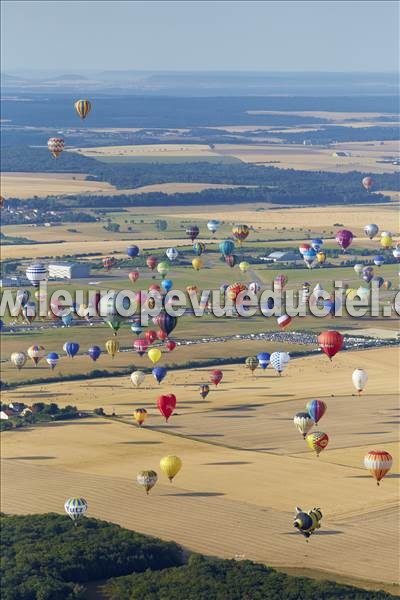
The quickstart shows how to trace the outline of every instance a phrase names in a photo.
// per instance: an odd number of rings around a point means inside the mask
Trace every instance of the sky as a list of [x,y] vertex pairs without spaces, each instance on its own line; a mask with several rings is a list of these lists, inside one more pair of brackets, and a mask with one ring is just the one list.
[[395,1],[345,1],[230,1],[119,1],[1,0],[1,65],[4,72],[49,70],[66,73],[109,70],[232,70],[274,71],[348,71],[385,72],[398,70],[399,4]]

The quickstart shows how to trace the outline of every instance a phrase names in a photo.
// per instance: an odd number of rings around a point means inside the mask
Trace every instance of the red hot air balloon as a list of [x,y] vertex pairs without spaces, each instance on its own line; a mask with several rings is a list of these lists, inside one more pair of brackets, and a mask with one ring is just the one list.
[[153,291],[157,292],[161,292],[161,287],[157,284],[153,284],[149,286],[148,291],[151,292]]
[[146,263],[149,269],[152,271],[155,269],[158,263],[158,261],[157,257],[151,255],[147,258]]
[[335,354],[343,348],[344,338],[342,334],[336,331],[326,331],[319,334],[318,338],[318,343],[322,351],[328,356],[331,361]]
[[153,330],[147,330],[145,334],[145,338],[149,345],[151,345],[157,338],[157,333]]
[[198,237],[199,233],[199,227],[197,226],[191,226],[186,229],[186,235],[190,238],[192,242]]
[[158,330],[156,333],[158,339],[162,341],[165,341],[167,338],[168,337],[166,333],[161,330]]
[[106,257],[102,259],[103,266],[108,272],[116,263],[116,259],[113,257]]
[[369,192],[370,192],[374,184],[374,180],[369,176],[362,178],[362,184],[365,189]]
[[165,345],[168,351],[173,351],[175,349],[176,345],[176,343],[174,341],[170,340],[168,340]]
[[283,330],[291,323],[292,319],[289,315],[285,314],[283,315],[278,317],[277,320],[278,327],[282,330]]
[[138,280],[139,276],[139,272],[137,271],[131,271],[128,276],[131,282],[134,283]]
[[176,398],[174,394],[169,394],[167,395],[162,395],[158,397],[157,404],[158,408],[160,412],[165,418],[166,422],[173,413],[176,406]]
[[146,340],[144,339],[138,339],[134,341],[134,348],[139,355],[139,356],[143,356],[144,355],[148,348],[148,344]]
[[232,268],[237,264],[237,256],[235,255],[229,255],[225,256],[225,261],[228,266]]
[[216,386],[219,384],[223,377],[223,372],[220,370],[213,370],[210,375],[210,381]]
[[337,242],[343,250],[345,250],[351,245],[353,238],[354,237],[352,232],[348,230],[344,229],[340,230],[336,233],[336,238],[335,238]]

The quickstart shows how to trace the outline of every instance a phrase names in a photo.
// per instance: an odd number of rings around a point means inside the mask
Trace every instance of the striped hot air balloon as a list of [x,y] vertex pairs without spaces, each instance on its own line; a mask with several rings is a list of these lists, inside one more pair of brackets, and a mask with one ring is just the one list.
[[27,267],[26,272],[26,277],[34,287],[39,287],[41,281],[44,281],[47,277],[47,269],[45,265],[41,263],[33,263]]
[[366,469],[368,469],[377,482],[378,487],[380,482],[383,478],[389,471],[392,465],[392,456],[387,451],[379,450],[371,450],[365,455],[364,460],[364,465]]
[[242,244],[244,240],[248,237],[250,231],[248,225],[244,224],[236,224],[232,229],[233,236],[238,240],[240,246]]
[[27,353],[35,365],[36,366],[45,355],[45,349],[43,346],[39,345],[33,345],[28,348]]
[[77,100],[74,104],[75,109],[80,117],[81,119],[85,119],[91,110],[92,105],[90,101],[85,99],[79,99],[81,100]]
[[278,317],[277,320],[278,327],[282,330],[283,330],[287,327],[288,327],[292,320],[292,319],[293,318],[286,314],[285,314]]
[[74,522],[75,525],[77,525],[77,521],[85,514],[88,509],[88,503],[84,498],[80,497],[73,497],[75,498],[70,498],[65,501],[64,506],[65,511],[68,515]]
[[198,237],[199,233],[199,227],[195,225],[196,226],[191,226],[186,229],[186,235],[190,238],[192,242]]

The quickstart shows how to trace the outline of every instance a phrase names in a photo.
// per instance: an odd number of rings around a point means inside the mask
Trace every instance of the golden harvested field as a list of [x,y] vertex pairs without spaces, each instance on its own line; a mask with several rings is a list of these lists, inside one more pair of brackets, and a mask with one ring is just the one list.
[[173,157],[182,156],[192,157],[205,156],[215,156],[215,152],[212,151],[208,145],[203,144],[155,144],[143,145],[135,144],[124,146],[113,146],[76,148],[70,151],[81,153],[80,154],[94,158],[131,156],[146,157],[150,156],[155,158],[169,156]]
[[4,172],[1,175],[1,194],[5,197],[16,197],[22,199],[31,198],[35,196],[46,196],[64,194],[79,194],[83,193],[96,194],[103,192],[108,194],[116,189],[107,182],[85,181],[85,175],[79,174],[27,173],[19,172],[14,173]]
[[[87,498],[92,515],[168,539],[173,539],[191,549],[225,557],[249,558],[277,566],[335,573],[350,581],[355,579],[384,583],[387,589],[397,581],[398,527],[398,463],[378,488],[363,467],[363,456],[371,448],[385,448],[397,457],[396,443],[398,418],[396,369],[399,354],[392,348],[338,354],[331,364],[324,355],[294,360],[281,378],[269,371],[256,371],[254,378],[242,365],[225,367],[223,382],[202,401],[196,385],[208,379],[208,369],[170,372],[161,385],[145,382],[143,389],[134,389],[127,377],[47,385],[44,394],[39,386],[14,390],[7,397],[75,404],[84,410],[103,405],[107,411],[114,407],[118,416],[116,420],[95,418],[74,422],[60,422],[47,426],[6,433],[2,436],[3,508],[4,512],[29,513],[34,505],[41,511],[54,510],[61,513],[65,497],[78,494]],[[314,397],[324,399],[329,407],[318,428],[330,435],[329,447],[316,459],[292,424],[292,416]],[[166,454],[178,454],[185,464],[173,485],[168,484],[162,476],[148,498],[135,482],[136,473],[143,468],[158,468],[159,459]],[[324,514],[322,529],[308,543],[292,529],[292,513],[296,504],[305,508],[320,506]],[[178,410],[166,425],[155,410],[155,399],[159,393],[176,393]],[[351,382],[351,372],[360,365],[369,372],[369,381],[363,396],[356,398]],[[146,407],[149,412],[148,425],[141,430],[133,424],[131,414],[134,407]]]
[[[223,156],[232,156],[248,163],[263,163],[281,168],[290,168],[313,171],[318,170],[337,172],[344,172],[356,170],[371,173],[398,172],[398,167],[390,163],[379,163],[378,161],[389,155],[397,156],[399,151],[398,143],[389,141],[382,142],[375,141],[366,143],[356,142],[339,143],[329,147],[279,144],[245,145],[223,144],[217,144],[214,151]],[[338,151],[344,151],[352,153],[350,157],[337,157],[332,154]]]

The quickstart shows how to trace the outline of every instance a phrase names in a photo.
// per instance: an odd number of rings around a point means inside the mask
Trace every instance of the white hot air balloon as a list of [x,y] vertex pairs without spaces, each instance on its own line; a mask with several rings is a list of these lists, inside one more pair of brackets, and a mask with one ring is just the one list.
[[367,373],[364,369],[358,368],[353,371],[352,376],[352,381],[354,386],[359,394],[363,391],[366,385],[368,380],[368,375]]
[[75,498],[70,498],[65,501],[64,506],[65,511],[68,515],[73,521],[75,525],[77,525],[77,521],[85,514],[88,508],[87,502],[84,498],[80,497],[73,497]]
[[178,250],[176,248],[172,247],[167,249],[165,255],[166,253],[167,258],[172,262],[174,261],[178,258],[179,254]]
[[217,220],[211,219],[213,220],[208,221],[207,226],[208,230],[213,234],[215,234],[217,231],[220,225],[220,222]]
[[25,365],[27,358],[25,353],[23,352],[14,352],[13,354],[12,352],[10,359],[14,366],[19,370]]
[[364,228],[364,232],[367,237],[372,240],[377,234],[379,230],[379,229],[378,225],[374,224],[367,224]]
[[294,425],[303,436],[304,440],[309,431],[311,430],[315,423],[308,413],[304,412],[298,412],[294,417]]
[[273,352],[270,357],[270,363],[271,365],[278,373],[280,375],[288,365],[290,360],[290,358],[289,353],[285,352]]
[[137,387],[139,387],[143,382],[145,378],[145,373],[142,371],[134,371],[131,375],[130,377],[133,384]]
[[26,272],[26,277],[34,287],[39,287],[41,281],[44,281],[47,277],[47,269],[44,264],[40,263],[33,263],[27,267]]

